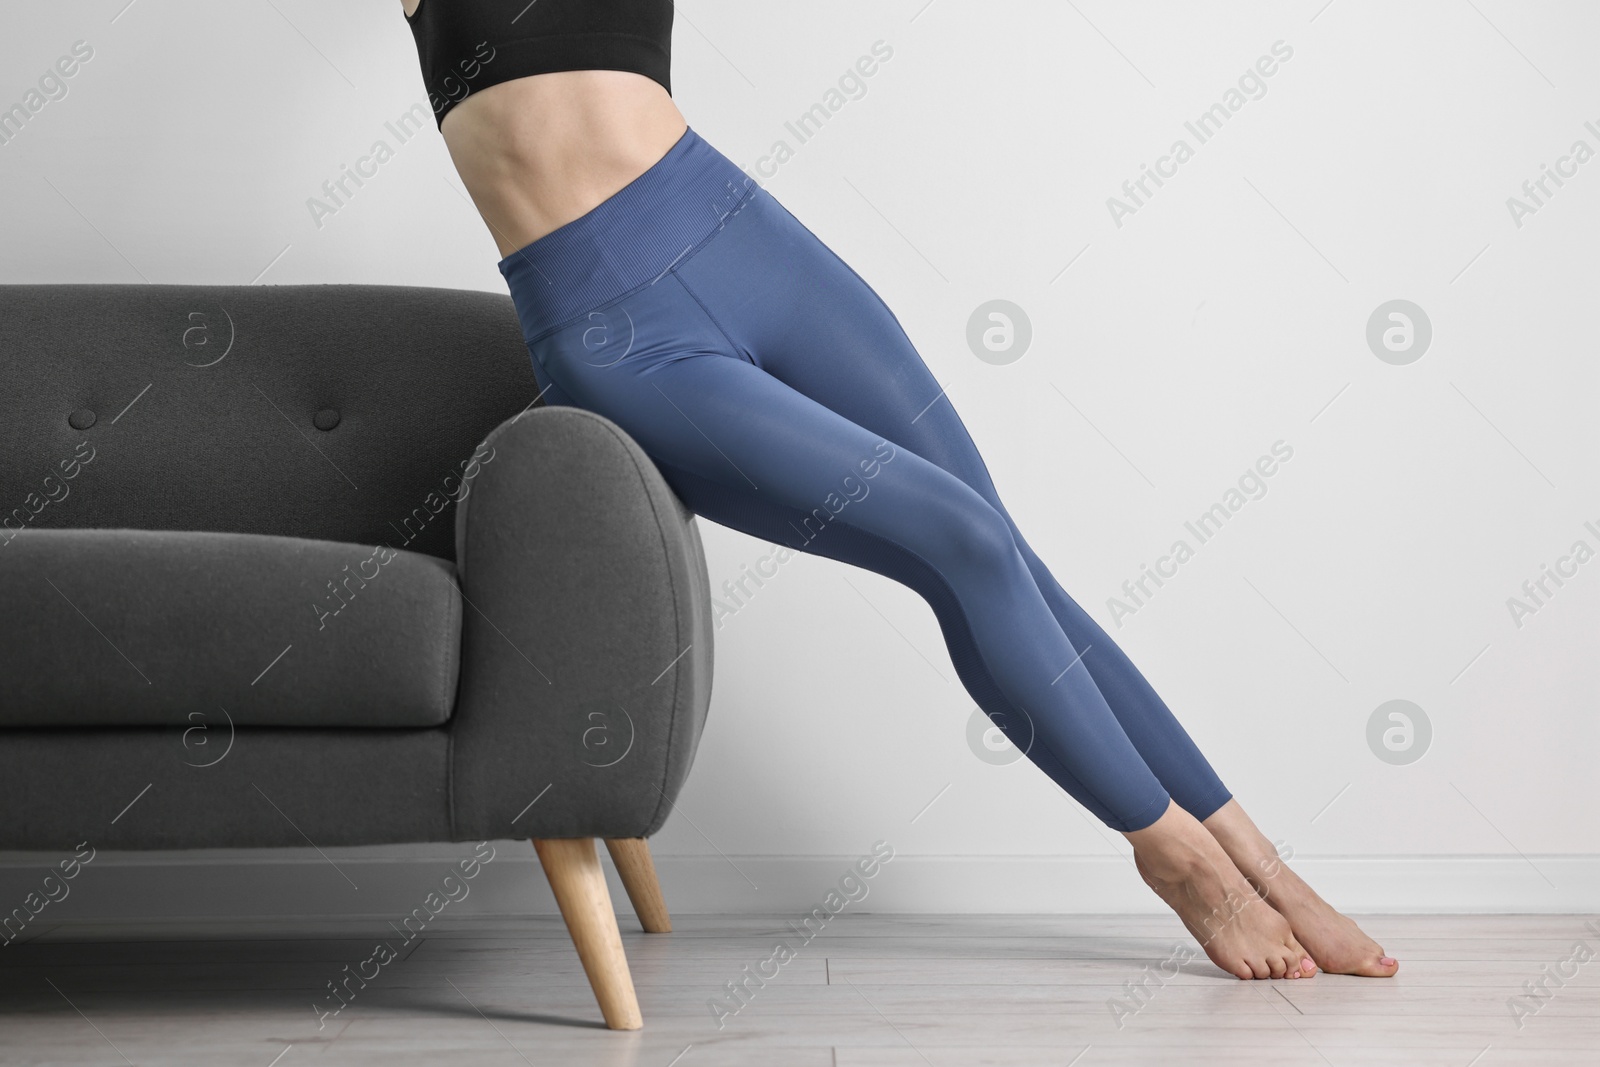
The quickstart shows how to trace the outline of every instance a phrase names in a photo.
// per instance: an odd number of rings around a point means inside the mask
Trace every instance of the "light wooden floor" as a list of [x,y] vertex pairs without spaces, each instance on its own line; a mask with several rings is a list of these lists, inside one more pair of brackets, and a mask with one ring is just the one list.
[[[1324,975],[1301,981],[1238,981],[1199,957],[1169,979],[1149,982],[1144,1005],[1119,1026],[1108,1003],[1191,941],[1174,918],[1137,916],[928,916],[853,914],[847,910],[804,945],[780,917],[673,916],[674,933],[645,936],[627,912],[620,919],[645,1021],[642,1032],[607,1031],[560,919],[437,921],[320,1030],[311,1005],[343,971],[368,957],[378,936],[400,941],[385,924],[56,926],[0,949],[0,1065],[240,1064],[273,1067],[318,1064],[640,1065],[644,1067],[955,1067],[959,1065],[1356,1065],[1600,1065],[1600,959],[1566,965],[1580,939],[1600,956],[1600,938],[1583,929],[1581,916],[1374,916],[1362,922],[1403,965],[1391,981]],[[780,935],[799,951],[719,1031],[706,1002],[770,953]],[[1565,971],[1562,985],[1518,1026],[1506,1004],[1529,981]]]

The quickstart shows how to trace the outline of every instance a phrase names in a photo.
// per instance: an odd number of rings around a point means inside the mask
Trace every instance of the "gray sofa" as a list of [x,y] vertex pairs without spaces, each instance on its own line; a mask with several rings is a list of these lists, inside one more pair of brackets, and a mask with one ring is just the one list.
[[368,285],[229,286],[54,284],[0,286],[0,354],[5,381],[0,446],[0,850],[180,849],[533,839],[609,1026],[635,1029],[640,1018],[594,841],[605,839],[645,928],[669,928],[644,841],[661,827],[690,768],[709,702],[713,663],[709,586],[697,524],[641,449],[613,423],[588,411],[542,405],[509,296],[475,291]]

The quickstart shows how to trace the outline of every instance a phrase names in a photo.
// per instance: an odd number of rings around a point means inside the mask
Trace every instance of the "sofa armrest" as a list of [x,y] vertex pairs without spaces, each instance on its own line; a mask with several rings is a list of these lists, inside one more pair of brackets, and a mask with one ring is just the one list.
[[648,837],[661,827],[689,771],[709,704],[713,667],[710,593],[703,548],[694,518],[643,450],[612,421],[582,408],[534,407],[497,427],[478,450],[456,513],[457,565],[464,603],[460,683],[451,723],[452,829],[457,840],[521,837]]

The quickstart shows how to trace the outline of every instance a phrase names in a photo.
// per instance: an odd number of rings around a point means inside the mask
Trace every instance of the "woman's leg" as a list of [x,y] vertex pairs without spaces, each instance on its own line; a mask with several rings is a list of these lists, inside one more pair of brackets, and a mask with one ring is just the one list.
[[1023,708],[1033,723],[1037,747],[1050,752],[1069,772],[1073,794],[1118,830],[1137,830],[1159,818],[1170,798],[1134,748],[1086,671],[1069,669],[1079,658],[1042,599],[1003,517],[964,482],[906,448],[897,446],[784,384],[732,351],[700,303],[669,272],[659,282],[531,346],[546,375],[573,404],[613,419],[650,455],[690,507],[706,517],[760,536],[786,538],[798,548],[848,554],[891,572],[919,560],[925,577],[917,586],[934,593],[947,620],[959,615],[964,624],[951,633],[953,659],[982,665],[1009,707]]
[[[739,278],[739,303],[761,307],[760,316],[721,315],[719,322],[750,360],[792,387],[943,468],[978,492],[1005,520],[1034,580],[1063,633],[1083,657],[1073,670],[1086,670],[1146,764],[1184,812],[1168,815],[1136,838],[1136,863],[1148,883],[1183,915],[1186,907],[1214,916],[1218,899],[1237,899],[1249,884],[1267,897],[1266,871],[1276,875],[1277,896],[1267,898],[1327,970],[1368,975],[1393,974],[1397,965],[1350,920],[1332,909],[1286,866],[1234,799],[1160,696],[1114,641],[1063,589],[1024,537],[1000,500],[988,470],[959,416],[887,306],[843,261],[769,196],[711,255],[685,265],[680,274],[716,317],[727,306],[715,296],[730,276]],[[810,548],[889,575],[920,591],[934,608],[952,650],[968,647],[960,613],[941,606],[939,591],[913,560],[897,559],[891,546],[876,548],[840,534],[830,548]],[[960,680],[983,708],[1023,747],[1031,740],[1026,712],[1007,703],[979,661],[953,654]],[[1072,796],[1085,795],[1050,749],[1029,748],[1029,757]],[[757,259],[763,238],[782,250],[782,282],[763,288]],[[1220,964],[1235,950],[1225,942],[1242,932],[1228,928],[1206,947]],[[1090,799],[1085,805],[1111,825]],[[762,536],[784,543],[782,531]],[[1210,882],[1204,894],[1194,886]]]
[[[1216,846],[1257,891],[1285,916],[1324,970],[1374,975],[1392,974],[1397,966],[1353,922],[1332,909],[1288,868],[1232,796],[1162,699],[1110,636],[1067,594],[1027,542],[1000,500],[989,472],[961,419],[888,307],[845,263],[779,205],[770,221],[787,235],[784,292],[769,294],[779,305],[787,293],[792,312],[771,317],[779,325],[753,344],[755,361],[786,383],[850,417],[854,422],[908,447],[963,480],[1004,516],[1038,589],[1069,642],[1082,654],[1081,668],[1087,670],[1140,755],[1189,818],[1163,821],[1183,828],[1175,839],[1192,838],[1198,853],[1219,859]],[[1165,878],[1153,878],[1149,848],[1135,855],[1142,875],[1165,898],[1182,875],[1182,865],[1168,867]],[[1028,753],[1054,780],[1066,784],[1066,773],[1047,751]],[[962,673],[962,679],[976,699],[991,686],[981,669]],[[716,261],[712,258],[687,270],[691,283]],[[1198,839],[1202,827],[1216,842]],[[1014,712],[1001,725],[1015,725]],[[847,553],[840,558],[865,566]],[[825,304],[825,316],[810,312]]]
[[[887,306],[842,260],[768,195],[749,226],[718,238],[718,246],[680,270],[685,280],[714,310],[727,278],[737,277],[742,300],[750,301],[759,288],[761,314],[748,323],[733,314],[726,326],[732,336],[747,346],[755,363],[792,388],[943,468],[979,494],[1003,519],[1057,626],[1083,658],[1071,671],[1087,672],[1143,760],[1175,801],[1202,821],[1232,796],[1171,711],[1116,643],[1065,591],[1033,550],[1001,502],[984,461],[954,407]],[[763,288],[753,247],[759,235],[783,252],[782,273],[771,288]],[[999,723],[1021,748],[1026,742],[1027,726],[1015,712]],[[985,682],[971,679],[956,665],[969,689]]]
[[[783,291],[767,295],[790,310],[767,317],[776,326],[752,342],[754,361],[791,386],[939,465],[977,491],[1007,522],[1039,590],[1067,639],[1083,656],[1079,669],[1087,670],[1139,754],[1190,818],[1181,820],[1184,837],[1208,830],[1237,870],[1286,918],[1322,968],[1344,973],[1391,975],[1397,966],[1353,922],[1332,909],[1288,868],[1235,800],[1160,696],[1108,634],[1066,593],[1023,536],[1001,502],[985,463],[956,411],[888,307],[862,278],[779,205],[768,221],[787,236]],[[962,681],[986,710],[999,705],[997,698],[980,699],[993,685],[981,669],[962,671]],[[1046,750],[1028,753],[1047,774],[1065,786],[1069,775]],[[714,285],[714,256],[686,271],[690,284]],[[1158,893],[1169,896],[1160,883],[1181,880],[1181,866],[1167,871],[1167,879],[1151,879],[1151,863],[1139,862],[1141,873]],[[1196,839],[1199,852],[1218,858],[1214,843]],[[1014,708],[1000,723],[1014,730],[1019,717]],[[861,566],[871,565],[847,550],[838,557]],[[915,575],[886,572],[916,588]]]
[[1066,670],[1079,658],[1050,613],[1000,514],[960,479],[795,391],[731,350],[700,302],[668,274],[661,282],[530,346],[559,398],[617,421],[646,450],[691,508],[714,521],[808,551],[854,559],[890,575],[910,574],[946,623],[954,661],[972,663],[1008,704],[1027,710],[1037,732],[1036,751],[1048,752],[1067,774],[1065,787],[1133,841],[1147,880],[1173,906],[1216,963],[1239,977],[1299,977],[1304,954],[1285,919],[1261,903],[1203,830],[1199,834],[1214,855],[1183,832],[1195,820],[1171,801],[1129,741],[1086,672]]
[[[1121,728],[1045,600],[1017,545],[1012,523],[961,478],[793,389],[758,367],[748,340],[773,324],[803,336],[810,321],[826,320],[842,287],[840,271],[796,271],[809,236],[777,225],[780,209],[691,131],[657,165],[594,212],[501,261],[535,360],[554,387],[547,399],[599,411],[629,431],[702,515],[764,536],[781,521],[808,551],[848,549],[887,572],[898,566],[918,578],[940,618],[954,660],[995,691],[975,698],[997,719],[1020,713],[1035,727],[1035,750],[1053,757],[1064,787],[1128,835],[1145,874],[1203,941],[1212,960],[1241,977],[1299,974],[1300,950],[1285,918],[1263,905],[1190,813],[1171,800]],[[770,527],[749,520],[758,513],[771,517]]]

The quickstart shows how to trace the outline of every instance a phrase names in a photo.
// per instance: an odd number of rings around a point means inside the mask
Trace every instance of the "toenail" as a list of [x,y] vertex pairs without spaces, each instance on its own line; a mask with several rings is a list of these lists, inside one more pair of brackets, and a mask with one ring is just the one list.
[[1302,969],[1311,970],[1315,967],[1314,961],[1308,957],[1304,957],[1301,962]]
[[1398,962],[1396,959],[1386,956],[1381,957],[1379,962],[1386,966],[1393,965]]

